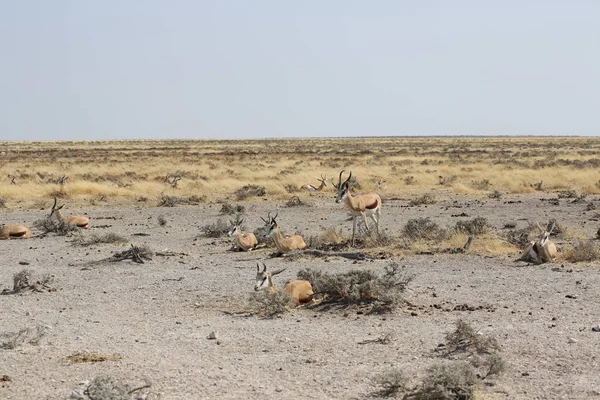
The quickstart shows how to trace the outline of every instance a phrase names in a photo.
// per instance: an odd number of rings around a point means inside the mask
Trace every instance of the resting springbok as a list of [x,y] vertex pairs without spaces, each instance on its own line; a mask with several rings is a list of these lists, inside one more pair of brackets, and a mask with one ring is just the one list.
[[241,228],[244,221],[243,219],[236,219],[235,222],[230,220],[232,227],[229,232],[230,236],[236,234],[236,243],[234,249],[238,251],[250,251],[256,247],[258,243],[257,239],[254,233],[248,232],[243,232]]
[[321,179],[317,180],[320,181],[320,185],[318,187],[311,184],[307,184],[302,186],[302,189],[312,192],[318,192],[322,190],[326,185],[327,187],[327,181],[325,176],[321,175]]
[[549,230],[543,229],[537,222],[537,226],[539,230],[539,237],[534,241],[532,240],[519,259],[525,261],[531,261],[537,264],[553,261],[557,255],[557,249],[554,243],[549,238],[550,235],[555,227],[555,221]]
[[[314,292],[313,292],[311,283],[306,280],[290,280],[284,285],[283,290],[285,292],[293,299],[296,306],[303,304],[310,303],[313,299]],[[267,266],[263,263],[263,270],[261,271],[258,262],[257,264],[257,272],[254,290],[257,291],[264,289],[268,289],[271,293],[275,293],[278,290],[272,280],[272,276],[276,275],[284,271],[285,269],[281,269],[271,272],[267,271]]]
[[355,240],[355,234],[358,216],[362,216],[366,228],[369,229],[367,221],[367,217],[370,217],[374,222],[376,226],[376,233],[379,234],[378,229],[382,201],[379,195],[375,193],[371,193],[353,196],[350,192],[350,180],[352,176],[352,172],[350,172],[348,179],[342,183],[342,175],[344,171],[343,169],[339,175],[339,181],[337,185],[334,184],[337,190],[337,195],[336,202],[339,203],[343,201],[348,208],[353,219],[352,246],[354,246]]
[[89,223],[89,218],[85,216],[78,216],[64,217],[60,211],[64,206],[64,204],[58,207],[57,206],[57,197],[54,198],[54,203],[50,212],[49,217],[50,219],[54,214],[58,220],[67,223],[71,225],[75,225],[79,227],[88,227]]
[[261,218],[265,223],[265,232],[266,236],[272,236],[274,240],[279,253],[286,253],[298,250],[303,250],[308,248],[302,236],[298,235],[290,234],[283,236],[276,221],[277,214],[271,218],[269,212],[267,219]]
[[31,232],[29,228],[24,225],[20,224],[16,224],[14,225],[7,225],[0,227],[0,240],[7,240],[11,238],[15,238],[28,239],[31,237]]

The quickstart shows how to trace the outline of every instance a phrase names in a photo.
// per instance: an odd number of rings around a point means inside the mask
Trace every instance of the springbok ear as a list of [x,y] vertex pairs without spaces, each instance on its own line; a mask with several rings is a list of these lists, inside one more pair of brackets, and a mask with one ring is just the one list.
[[61,206],[57,208],[59,210],[63,208],[64,206],[64,204],[62,205]]
[[271,273],[271,276],[274,276],[286,270],[286,268],[284,268],[276,270]]

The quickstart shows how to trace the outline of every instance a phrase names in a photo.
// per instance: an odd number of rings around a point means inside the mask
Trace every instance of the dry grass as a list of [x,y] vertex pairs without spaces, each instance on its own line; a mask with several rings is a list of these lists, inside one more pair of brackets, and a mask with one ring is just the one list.
[[[386,179],[386,194],[400,193],[410,187],[411,192],[425,193],[439,187],[443,176],[443,187],[458,193],[468,193],[485,196],[493,189],[506,193],[534,193],[538,191],[590,194],[600,193],[599,158],[600,138],[511,138],[389,138],[310,139],[310,145],[303,139],[209,141],[193,140],[173,140],[26,142],[1,142],[0,176],[4,180],[0,186],[0,196],[8,205],[24,201],[32,207],[35,200],[52,198],[55,194],[75,202],[134,201],[140,198],[160,198],[162,192],[166,197],[182,198],[193,202],[193,196],[206,195],[207,202],[230,196],[240,189],[241,198],[251,199],[264,191],[267,197],[283,200],[301,184],[314,181],[316,175],[338,176],[340,169],[350,170],[362,179],[355,189],[366,191],[377,190],[377,179]],[[167,175],[182,177],[176,187],[164,182]],[[62,185],[56,182],[64,175],[69,177]],[[323,194],[334,191],[331,187],[326,187]],[[16,179],[12,185],[10,176]]]

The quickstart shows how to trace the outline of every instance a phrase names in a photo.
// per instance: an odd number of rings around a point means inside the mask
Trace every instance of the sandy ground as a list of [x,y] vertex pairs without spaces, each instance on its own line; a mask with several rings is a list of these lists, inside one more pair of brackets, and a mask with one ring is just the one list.
[[[518,254],[495,256],[448,254],[400,256],[392,259],[356,261],[337,258],[270,259],[271,248],[248,253],[230,252],[231,240],[199,237],[202,227],[221,218],[219,204],[165,208],[136,205],[64,209],[65,213],[89,214],[93,224],[84,234],[114,232],[128,237],[134,244],[146,244],[154,250],[187,254],[176,256],[158,256],[143,265],[128,261],[91,263],[126,249],[127,245],[74,246],[72,237],[49,236],[27,240],[0,241],[0,287],[11,289],[13,274],[28,267],[37,275],[53,274],[55,291],[0,295],[0,334],[41,326],[48,332],[40,344],[0,350],[0,376],[8,375],[10,381],[0,382],[0,399],[65,399],[83,383],[103,374],[119,378],[137,387],[151,381],[148,399],[362,399],[374,396],[373,377],[396,368],[418,379],[430,365],[442,362],[434,350],[460,318],[499,341],[508,370],[483,390],[492,399],[575,399],[600,398],[600,334],[590,328],[600,323],[600,265],[595,263],[528,265],[514,261]],[[306,267],[327,271],[345,271],[357,268],[380,270],[394,260],[416,275],[405,298],[418,307],[412,310],[404,308],[387,315],[367,315],[355,310],[324,312],[309,308],[297,309],[280,318],[266,319],[237,312],[253,288],[256,262],[260,260],[272,268],[287,267],[276,279],[281,284]],[[535,196],[515,196],[497,201],[450,194],[445,200],[426,207],[407,207],[407,199],[385,201],[381,228],[396,236],[407,219],[428,215],[441,225],[455,224],[459,213],[487,218],[495,230],[510,221],[524,227],[525,219],[544,222],[553,217],[594,237],[599,224],[584,203],[564,201],[552,207]],[[286,208],[283,202],[246,201],[246,224],[254,229],[262,224],[260,218],[278,206],[281,230],[316,235],[323,227],[342,226],[347,234],[352,229],[342,205],[335,204],[330,196],[312,196],[311,207]],[[121,360],[92,363],[68,363],[66,357],[82,351],[121,355]],[[32,222],[47,212],[0,210],[5,223]],[[358,344],[392,332],[392,344]],[[475,311],[445,311],[466,303]],[[164,215],[168,225],[159,227],[157,216]],[[217,332],[219,341],[206,339],[213,331]]]

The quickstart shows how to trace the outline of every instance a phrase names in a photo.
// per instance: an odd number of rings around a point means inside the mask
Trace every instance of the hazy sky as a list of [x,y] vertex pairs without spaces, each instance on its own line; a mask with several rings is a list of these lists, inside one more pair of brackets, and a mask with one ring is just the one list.
[[0,0],[0,140],[170,138],[304,137],[323,136],[549,134],[599,135],[600,129],[600,2],[595,0],[409,1],[289,0],[133,1]]

